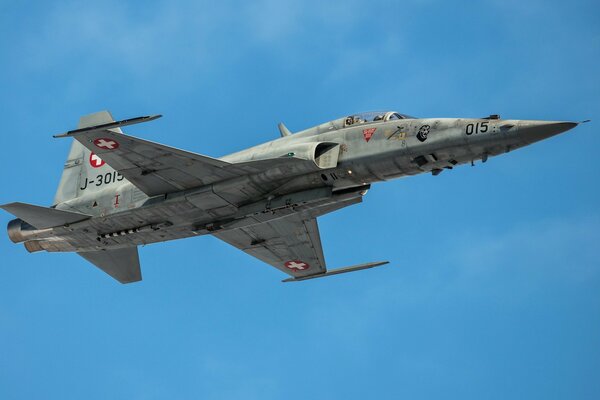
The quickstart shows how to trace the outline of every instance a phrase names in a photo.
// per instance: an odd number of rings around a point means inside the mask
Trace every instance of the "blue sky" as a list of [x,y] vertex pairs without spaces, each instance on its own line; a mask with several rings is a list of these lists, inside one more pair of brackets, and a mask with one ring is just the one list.
[[282,273],[209,236],[141,248],[144,282],[122,287],[73,254],[30,254],[0,234],[0,399],[151,399],[166,398],[355,399],[440,398],[473,399],[596,399],[600,397],[600,264],[597,253],[600,238],[599,137],[596,126],[600,120],[600,7],[597,1],[356,1],[331,2],[303,1],[210,2],[190,1],[24,2],[0,1],[0,114],[4,122],[0,155],[0,203],[19,201],[50,205],[70,143],[50,136],[75,127],[79,116],[108,108],[118,119],[156,113],[165,114],[160,120],[125,130],[130,134],[216,157],[278,137],[276,124],[283,120],[291,130],[299,130],[353,112],[385,108],[423,117],[480,117],[494,112],[508,118],[593,121],[566,134],[472,167],[465,166],[435,177],[424,175],[375,185],[362,203],[319,219],[329,267],[389,258],[391,265],[379,269],[298,284],[281,284]]

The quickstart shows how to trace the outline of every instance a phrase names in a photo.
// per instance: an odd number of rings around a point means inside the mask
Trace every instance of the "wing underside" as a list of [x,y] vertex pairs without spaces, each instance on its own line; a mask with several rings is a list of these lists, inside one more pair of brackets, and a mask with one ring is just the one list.
[[319,204],[313,206],[299,207],[297,212],[284,217],[252,224],[215,233],[213,235],[252,256],[272,266],[289,275],[296,280],[302,280],[311,277],[323,276],[328,274],[317,222],[317,217],[363,201],[360,192],[347,195],[340,196],[338,201]]
[[294,214],[287,217],[259,224],[218,233],[214,234],[214,236],[242,250],[248,254],[294,277],[301,277],[326,272],[326,267],[316,218],[303,219],[301,214]]

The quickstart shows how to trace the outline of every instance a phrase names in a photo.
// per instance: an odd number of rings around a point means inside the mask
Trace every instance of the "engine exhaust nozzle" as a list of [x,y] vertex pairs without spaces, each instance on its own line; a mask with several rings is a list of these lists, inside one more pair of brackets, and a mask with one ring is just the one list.
[[38,230],[37,230],[32,226],[20,219],[14,219],[9,222],[7,228],[8,235],[10,239],[13,243],[20,243],[25,241],[33,237]]

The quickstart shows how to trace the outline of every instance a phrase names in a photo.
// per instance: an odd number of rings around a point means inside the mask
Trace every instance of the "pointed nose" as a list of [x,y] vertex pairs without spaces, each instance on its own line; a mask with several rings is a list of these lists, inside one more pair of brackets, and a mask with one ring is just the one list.
[[539,141],[564,132],[576,127],[579,123],[564,121],[522,121],[519,123],[518,134],[527,142],[534,142]]

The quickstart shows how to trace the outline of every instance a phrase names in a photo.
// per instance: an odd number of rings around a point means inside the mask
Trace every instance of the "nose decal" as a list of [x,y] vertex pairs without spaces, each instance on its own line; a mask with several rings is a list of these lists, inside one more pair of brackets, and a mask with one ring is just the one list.
[[366,142],[370,142],[369,141],[375,132],[377,128],[369,128],[363,130],[363,135]]
[[416,136],[417,137],[419,141],[423,142],[427,140],[428,135],[430,132],[430,125],[425,125],[421,126]]

